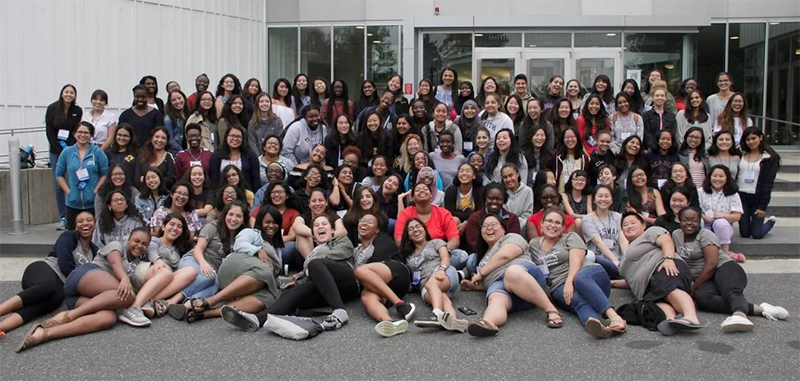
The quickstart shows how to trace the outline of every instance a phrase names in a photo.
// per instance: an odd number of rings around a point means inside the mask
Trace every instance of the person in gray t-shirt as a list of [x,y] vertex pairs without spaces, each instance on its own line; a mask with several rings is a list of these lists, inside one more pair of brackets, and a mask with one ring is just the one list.
[[453,134],[448,131],[444,131],[439,134],[439,148],[434,152],[429,153],[430,160],[434,167],[440,174],[443,186],[445,188],[449,187],[457,174],[459,166],[467,161],[463,155],[454,153],[453,143],[454,139]]
[[474,336],[490,336],[499,332],[499,327],[506,323],[508,313],[537,307],[546,312],[548,325],[553,328],[559,328],[564,322],[544,290],[546,286],[544,274],[533,262],[527,252],[528,246],[523,237],[514,233],[507,233],[503,220],[495,214],[488,213],[483,217],[480,224],[481,233],[477,246],[477,270],[472,279],[463,281],[461,286],[466,289],[486,290],[487,307],[481,320],[469,323],[468,332]]
[[731,314],[721,325],[723,332],[751,331],[754,325],[747,317],[747,315],[755,316],[762,315],[768,318],[785,319],[789,315],[785,309],[765,303],[758,305],[748,302],[743,293],[748,278],[742,267],[720,250],[720,245],[716,235],[709,230],[700,228],[701,214],[700,210],[692,208],[683,208],[679,214],[681,228],[671,233],[677,252],[687,263],[691,271],[694,282],[691,291],[700,310],[718,313]]
[[[611,287],[608,275],[600,265],[585,262],[586,246],[578,234],[573,232],[563,233],[565,214],[558,209],[552,208],[544,211],[542,223],[542,237],[533,238],[528,245],[531,255],[548,278],[551,298],[562,308],[577,315],[589,335],[599,338],[608,338],[614,333],[625,333],[626,323],[616,312],[608,298]],[[609,318],[610,326],[605,326],[601,321],[603,314]]]

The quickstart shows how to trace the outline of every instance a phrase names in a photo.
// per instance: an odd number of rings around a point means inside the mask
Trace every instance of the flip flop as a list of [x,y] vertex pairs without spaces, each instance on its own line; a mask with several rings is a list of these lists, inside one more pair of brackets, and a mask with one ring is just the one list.
[[596,318],[589,318],[585,325],[585,329],[587,333],[596,338],[601,339],[610,338],[612,335],[612,331]]
[[158,318],[163,317],[167,312],[170,305],[163,299],[154,299],[153,302],[155,310],[155,317]]
[[188,309],[182,304],[171,304],[167,309],[167,314],[174,319],[180,321],[185,320],[187,315]]
[[685,318],[680,318],[678,319],[673,319],[668,321],[669,326],[675,329],[679,332],[688,331],[699,330],[703,326],[696,324],[692,323],[692,322]]
[[470,322],[467,328],[467,332],[472,336],[481,337],[486,337],[496,335],[499,331],[498,327],[493,324],[482,319],[476,322]]

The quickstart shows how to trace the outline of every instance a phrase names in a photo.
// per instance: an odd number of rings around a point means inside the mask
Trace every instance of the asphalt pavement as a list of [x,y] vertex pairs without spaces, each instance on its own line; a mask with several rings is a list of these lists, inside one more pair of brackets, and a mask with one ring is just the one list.
[[[787,308],[792,316],[786,321],[773,322],[761,317],[751,317],[756,329],[748,333],[724,334],[719,327],[725,315],[700,313],[703,328],[697,332],[668,337],[631,325],[627,333],[605,340],[592,339],[584,331],[576,317],[563,312],[565,323],[562,329],[548,329],[543,311],[531,310],[513,314],[497,336],[481,339],[462,334],[410,326],[408,333],[390,338],[381,338],[373,329],[374,323],[357,300],[347,304],[351,322],[339,330],[322,334],[313,339],[297,342],[284,339],[262,330],[254,333],[243,332],[219,319],[201,321],[190,325],[167,317],[156,320],[150,328],[134,328],[120,323],[107,331],[50,342],[18,354],[13,352],[29,326],[18,328],[0,339],[0,373],[2,380],[142,379],[199,380],[213,379],[374,380],[446,380],[545,379],[553,380],[602,379],[630,380],[691,379],[725,380],[740,379],[782,380],[796,379],[800,365],[800,300],[797,296],[800,274],[751,274],[745,294],[751,302],[767,302]],[[457,306],[468,306],[480,312],[485,308],[483,294],[476,292],[459,293],[454,300]],[[19,282],[0,282],[0,298],[4,299],[19,291]],[[628,290],[612,290],[612,302],[618,306],[633,299]],[[405,299],[418,305],[418,316],[430,311],[415,294]]]

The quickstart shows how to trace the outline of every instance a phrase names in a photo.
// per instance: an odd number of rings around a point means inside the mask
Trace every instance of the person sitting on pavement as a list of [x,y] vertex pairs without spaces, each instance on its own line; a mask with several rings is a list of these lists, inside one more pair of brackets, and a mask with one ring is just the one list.
[[464,280],[460,283],[463,290],[486,290],[487,307],[481,320],[469,322],[468,333],[473,336],[483,337],[497,334],[500,326],[505,325],[509,313],[529,309],[535,306],[545,311],[548,327],[560,328],[563,323],[561,316],[545,292],[545,277],[541,270],[536,266],[527,252],[528,244],[520,234],[508,233],[501,218],[494,214],[487,214],[481,221],[481,237],[478,242],[476,274],[469,280]]
[[[609,299],[611,288],[609,277],[603,267],[593,263],[587,264],[585,260],[587,249],[580,236],[573,232],[563,233],[562,229],[565,219],[564,213],[555,207],[544,211],[544,219],[542,223],[543,236],[532,239],[529,243],[531,258],[538,262],[540,267],[547,277],[551,297],[561,308],[577,315],[589,335],[598,338],[608,338],[615,333],[625,333],[626,323],[616,312]],[[601,320],[603,314],[609,319],[610,325],[606,327]]]
[[[412,217],[403,224],[401,251],[405,261],[412,273],[412,288],[419,289],[422,299],[433,307],[432,313],[425,317],[415,320],[415,325],[421,327],[440,327],[450,331],[466,332],[468,321],[457,318],[457,314],[450,299],[458,289],[458,275],[455,268],[450,265],[450,252],[445,241],[438,239],[432,239],[424,222],[419,217]],[[415,189],[426,189],[426,186],[415,186]]]
[[60,235],[48,256],[27,266],[22,275],[22,291],[6,300],[0,304],[0,316],[7,316],[0,323],[0,336],[41,316],[56,310],[61,304],[65,298],[63,290],[65,280],[77,266],[91,262],[97,253],[98,248],[91,240],[96,227],[95,217],[88,211],[83,211],[76,216],[76,229],[65,231]]
[[678,255],[686,261],[694,280],[690,293],[694,298],[700,310],[717,313],[731,314],[720,325],[724,333],[734,332],[751,331],[755,325],[746,316],[763,316],[771,320],[785,320],[790,315],[786,309],[766,303],[758,305],[748,302],[743,293],[748,280],[745,271],[722,250],[717,236],[708,229],[702,229],[700,224],[702,213],[697,208],[685,207],[679,212],[680,228],[671,234]]

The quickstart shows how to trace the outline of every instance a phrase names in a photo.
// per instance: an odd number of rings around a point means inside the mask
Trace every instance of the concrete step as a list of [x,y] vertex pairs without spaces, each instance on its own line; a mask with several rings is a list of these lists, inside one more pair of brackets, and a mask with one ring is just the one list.
[[[795,226],[789,227],[785,227],[778,224],[765,238],[758,240],[750,238],[743,238],[739,236],[737,230],[734,234],[731,245],[731,251],[742,253],[749,257],[773,257],[796,258],[800,257],[800,227]],[[737,225],[734,229],[738,229]]]
[[774,192],[795,192],[800,191],[800,173],[782,173],[777,174],[773,189]]
[[769,214],[774,215],[777,217],[800,217],[800,192],[773,192],[772,195],[768,210]]

